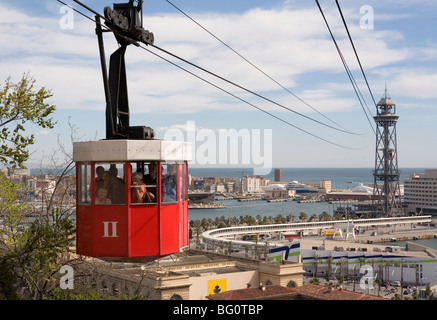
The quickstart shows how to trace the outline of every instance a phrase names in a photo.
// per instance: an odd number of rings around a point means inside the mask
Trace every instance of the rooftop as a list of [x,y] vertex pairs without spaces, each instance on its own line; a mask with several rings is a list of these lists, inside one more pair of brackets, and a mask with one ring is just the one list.
[[208,296],[208,300],[275,300],[391,300],[386,298],[366,294],[358,292],[349,291],[341,289],[331,288],[324,286],[312,284],[309,284],[294,288],[289,288],[277,285],[270,285],[243,289],[233,290]]

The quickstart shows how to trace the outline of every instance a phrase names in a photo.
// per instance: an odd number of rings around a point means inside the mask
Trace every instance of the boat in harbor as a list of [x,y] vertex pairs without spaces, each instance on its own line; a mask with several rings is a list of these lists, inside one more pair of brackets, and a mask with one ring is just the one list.
[[196,203],[194,204],[190,204],[188,205],[188,209],[212,209],[225,208],[227,207],[223,204],[219,203]]
[[304,193],[317,192],[317,189],[314,187],[310,186],[300,183],[297,181],[291,181],[286,185],[286,189],[289,190],[293,190],[297,193]]

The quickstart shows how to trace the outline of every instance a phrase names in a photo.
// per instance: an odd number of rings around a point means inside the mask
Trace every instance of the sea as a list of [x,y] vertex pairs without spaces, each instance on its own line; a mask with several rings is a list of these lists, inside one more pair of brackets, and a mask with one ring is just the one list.
[[[327,212],[332,215],[335,210],[340,206],[345,206],[345,204],[331,204],[327,202],[303,203],[298,203],[297,201],[277,202],[269,202],[262,200],[257,201],[241,202],[236,200],[215,201],[224,204],[225,208],[203,209],[189,209],[189,220],[201,220],[204,218],[209,218],[214,219],[218,217],[237,217],[249,215],[255,217],[259,215],[262,217],[267,216],[275,217],[279,214],[284,216],[291,215],[297,219],[301,212],[305,212],[308,217],[314,214],[320,215],[323,212]],[[332,189],[352,189],[360,183],[366,185],[374,183],[373,168],[281,168],[281,181],[313,181],[330,180]],[[189,168],[189,174],[195,177],[242,177],[245,173],[249,176],[254,176],[252,168]],[[400,185],[413,173],[424,173],[424,168],[400,168]],[[430,239],[428,240],[418,240],[419,243],[424,241],[423,245],[437,250],[437,239]],[[262,176],[274,182],[274,168],[270,173]],[[399,246],[404,246],[404,243],[400,243]]]

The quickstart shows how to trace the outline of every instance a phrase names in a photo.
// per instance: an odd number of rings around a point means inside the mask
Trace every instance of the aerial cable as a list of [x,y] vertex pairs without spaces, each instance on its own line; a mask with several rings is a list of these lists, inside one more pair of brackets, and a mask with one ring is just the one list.
[[261,95],[253,91],[235,83],[206,69],[195,64],[168,51],[153,44],[151,46],[179,60],[196,68],[217,78],[232,85],[249,93],[267,101],[280,107],[296,114],[309,120],[317,123],[324,126],[340,132],[356,135],[360,135],[358,133],[354,133],[337,128],[305,115],[292,109]]
[[[338,131],[349,134],[361,135],[357,133],[353,133],[349,131],[340,129],[324,123],[318,120],[312,118],[296,111],[283,105],[276,102],[257,93],[246,88],[233,82],[210,71],[176,55],[168,51],[153,44],[150,44],[150,46],[163,52],[190,65],[219,79],[239,88],[258,97],[267,101],[280,107],[303,117],[309,120],[332,129]],[[99,16],[106,21],[108,21],[105,17],[83,4],[78,0],[74,0],[74,1],[93,13]],[[134,44],[139,47],[139,44],[135,42]]]
[[[360,97],[360,94],[362,98],[362,95],[357,85],[344,57],[338,45],[332,32],[328,22],[320,5],[318,0],[315,0],[317,4],[323,18],[330,34],[336,48],[344,66],[347,74],[351,82],[353,87],[361,106],[364,113],[371,127],[373,132],[376,134],[375,130],[371,121],[363,105],[363,103]],[[363,99],[364,103],[365,103],[364,97]]]
[[205,27],[174,4],[170,0],[166,0],[169,4],[201,28],[218,41],[234,53],[253,67],[290,94],[323,117],[336,125],[341,128],[345,130],[351,132],[344,127],[332,120],[302,99],[265,72],[260,68],[250,61],[248,59],[238,52],[225,42],[219,38]]
[[[341,145],[321,137],[316,135],[293,124],[265,110],[264,110],[226,90],[213,83],[190,71],[163,57],[158,54],[139,44],[137,46],[169,63],[197,78],[212,86],[253,107],[260,111],[265,113],[290,126],[316,138],[323,141],[328,143],[342,148],[354,150],[358,150],[359,149]],[[86,7],[84,7],[99,16],[105,19],[105,18],[96,12]],[[97,24],[97,21],[81,13],[83,15],[87,17],[87,18]],[[101,28],[102,26],[106,30],[110,29],[100,23]],[[75,0],[74,1],[82,5],[79,1]],[[56,0],[58,1],[62,3],[60,0]]]
[[[358,62],[364,78],[367,85],[367,87],[371,96],[375,106],[376,106],[376,102],[375,100],[366,76],[360,60],[358,55],[354,44],[348,28],[338,0],[336,0],[336,3],[342,19],[350,41],[356,57]],[[370,111],[369,109],[369,113],[371,113]]]
[[218,89],[239,100],[255,108],[260,111],[265,113],[275,118],[280,121],[285,123],[303,132],[323,141],[336,146],[343,148],[349,149],[358,150],[357,148],[353,148],[344,146],[328,140],[316,135],[293,124],[259,107],[258,107],[244,99],[239,97],[236,95],[222,88],[215,84],[196,74],[186,69],[167,59],[150,50],[147,48],[140,45],[140,49],[141,48],[158,57],[178,68],[203,81],[208,84]]

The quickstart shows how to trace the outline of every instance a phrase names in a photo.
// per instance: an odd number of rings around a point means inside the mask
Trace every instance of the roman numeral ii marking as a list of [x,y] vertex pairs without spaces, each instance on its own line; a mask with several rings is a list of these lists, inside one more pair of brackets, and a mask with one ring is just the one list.
[[[103,237],[118,237],[117,234],[117,225],[118,221],[103,221],[104,229],[104,233]],[[109,234],[109,227],[110,223],[112,226],[111,234]]]

